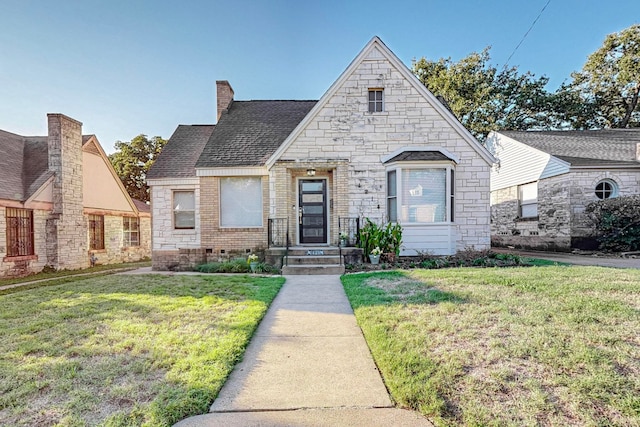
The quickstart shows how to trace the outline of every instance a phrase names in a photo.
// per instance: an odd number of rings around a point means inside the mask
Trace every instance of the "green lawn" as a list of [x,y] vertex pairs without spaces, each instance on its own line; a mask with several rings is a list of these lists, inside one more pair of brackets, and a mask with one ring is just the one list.
[[344,285],[364,334],[393,398],[398,405],[418,410],[440,426],[568,426],[640,426],[640,270],[556,266],[523,268],[419,270],[348,275],[342,277]]
[[0,425],[22,426],[45,425],[75,426],[94,425],[123,426],[138,425],[169,426],[187,416],[206,412],[235,364],[240,359],[253,332],[285,279],[247,276],[214,276],[112,275],[26,290],[20,288],[0,296]]

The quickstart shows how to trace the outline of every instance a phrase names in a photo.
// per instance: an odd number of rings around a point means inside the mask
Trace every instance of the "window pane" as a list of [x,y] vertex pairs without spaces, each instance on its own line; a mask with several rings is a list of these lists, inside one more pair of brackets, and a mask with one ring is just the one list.
[[221,220],[221,227],[258,227],[262,226],[262,183],[260,177],[235,177],[233,178],[221,178],[221,198],[220,202]]
[[174,210],[195,210],[195,195],[193,191],[177,191],[173,193],[174,195]]
[[522,217],[524,218],[528,218],[535,217],[538,215],[537,210],[537,203],[533,204],[521,205]]
[[521,203],[525,203],[537,201],[538,193],[538,188],[537,183],[529,183],[531,184],[522,185],[520,188],[520,193]]
[[446,169],[428,168],[430,169],[411,169],[403,170],[402,179],[402,199],[401,218],[402,222],[414,222],[423,223],[442,222],[446,221]]
[[396,172],[394,169],[393,171],[389,171],[387,174],[387,193],[389,197],[396,196],[397,187],[396,182]]
[[391,197],[393,198],[388,198],[387,202],[387,206],[388,218],[390,222],[397,222],[397,198],[395,197]]
[[189,212],[185,212],[175,211],[175,228],[195,228],[195,214],[193,211]]

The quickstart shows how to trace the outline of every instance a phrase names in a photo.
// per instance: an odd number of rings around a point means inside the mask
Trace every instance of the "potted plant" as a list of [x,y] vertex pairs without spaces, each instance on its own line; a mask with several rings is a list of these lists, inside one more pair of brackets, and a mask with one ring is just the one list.
[[339,236],[340,242],[340,246],[342,247],[346,247],[347,245],[349,235],[345,232],[340,232]]
[[257,269],[258,263],[258,256],[255,254],[250,254],[247,259],[247,263],[249,264],[251,271],[255,273]]
[[381,249],[378,247],[376,247],[372,249],[370,254],[369,255],[369,259],[370,257],[371,264],[376,265],[379,263],[381,253],[382,253]]

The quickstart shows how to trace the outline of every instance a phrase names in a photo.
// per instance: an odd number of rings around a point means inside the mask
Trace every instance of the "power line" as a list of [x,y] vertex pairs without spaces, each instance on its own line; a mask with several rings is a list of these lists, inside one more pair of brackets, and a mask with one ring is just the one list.
[[513,51],[507,59],[505,63],[504,68],[506,69],[508,64],[510,60],[524,41],[539,19],[549,4],[551,0],[548,0],[535,19],[520,41],[514,49]]

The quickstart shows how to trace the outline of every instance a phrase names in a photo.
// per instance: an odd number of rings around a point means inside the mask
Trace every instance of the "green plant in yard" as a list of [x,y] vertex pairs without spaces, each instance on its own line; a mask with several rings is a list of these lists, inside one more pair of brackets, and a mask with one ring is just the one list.
[[637,216],[640,209],[640,195],[634,195],[607,199],[591,203],[586,206],[586,214],[592,221],[599,240],[601,249],[613,251],[633,251],[640,250],[640,218]]
[[241,357],[254,330],[285,279],[243,275],[231,276],[174,276],[154,275],[128,276],[111,275],[105,277],[77,280],[72,283],[27,290],[21,288],[0,296],[0,425],[22,426],[47,425],[169,426],[186,417],[206,412],[235,364]]
[[379,226],[368,218],[365,218],[365,224],[359,231],[359,243],[365,254],[370,254],[374,248],[379,247],[382,253],[391,253],[397,256],[400,252],[402,241],[402,228],[400,224],[396,224],[388,223],[384,226]]
[[521,426],[556,425],[640,425],[640,375],[640,347],[637,342],[637,332],[640,328],[640,271],[585,267],[476,268],[382,272],[342,276],[344,287],[377,365],[394,400],[401,406],[418,410],[440,426],[516,425]]

